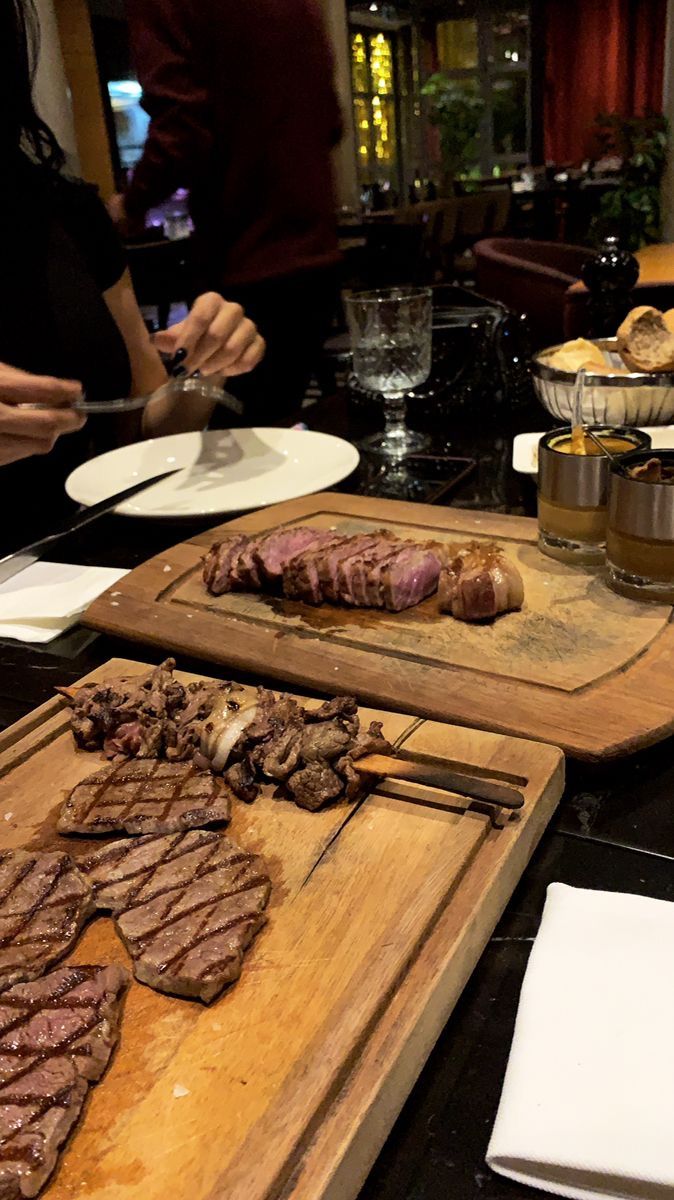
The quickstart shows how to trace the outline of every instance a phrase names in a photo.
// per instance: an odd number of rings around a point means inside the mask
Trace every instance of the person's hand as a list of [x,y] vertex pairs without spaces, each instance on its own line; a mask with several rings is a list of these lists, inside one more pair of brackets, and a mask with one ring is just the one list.
[[[80,382],[30,374],[0,362],[0,465],[4,465],[32,455],[50,453],[60,435],[80,430],[85,421],[84,416],[72,410],[71,405],[83,394]],[[21,406],[34,404],[45,405],[40,410]]]
[[199,370],[202,375],[222,374],[226,376],[240,375],[251,371],[264,356],[265,344],[255,325],[245,314],[240,305],[228,302],[217,293],[209,292],[198,297],[188,316],[182,321],[168,329],[153,335],[154,346],[163,353],[176,357],[176,365],[187,373]]

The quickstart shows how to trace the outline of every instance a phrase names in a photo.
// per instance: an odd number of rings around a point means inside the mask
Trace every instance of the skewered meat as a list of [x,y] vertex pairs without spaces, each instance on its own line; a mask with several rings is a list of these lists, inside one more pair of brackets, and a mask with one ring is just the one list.
[[500,547],[493,544],[473,543],[455,557],[441,572],[438,591],[441,611],[449,612],[458,619],[471,621],[492,618],[500,613],[521,608],[524,597],[523,583],[519,572],[512,562],[505,558]]
[[77,745],[86,750],[103,749],[109,757],[119,756],[146,758],[165,757],[173,761],[191,759],[200,745],[204,721],[215,711],[235,711],[238,707],[237,695],[243,690],[235,684],[206,681],[183,686],[174,676],[175,660],[169,659],[146,675],[87,684],[79,688],[72,702],[71,728]]
[[[103,685],[84,685],[73,701],[73,731],[77,740],[88,748],[124,746],[127,756],[146,758],[151,744],[156,759],[182,760],[223,775],[225,783],[240,798],[251,803],[257,796],[260,784],[271,781],[282,785],[288,796],[304,807],[316,808],[335,799],[355,796],[362,785],[352,766],[354,760],[370,752],[391,753],[391,747],[381,733],[381,725],[374,721],[366,732],[361,729],[354,697],[338,697],[310,711],[288,697],[260,688],[254,701],[233,685],[204,683],[175,688],[172,681],[173,661],[169,660],[152,676],[107,682]],[[65,808],[60,829],[69,832],[107,831],[123,828],[132,833],[188,827],[183,804],[174,812],[143,803],[115,807],[117,795],[106,792],[92,809],[90,788],[127,779],[122,767],[120,776],[103,774],[80,785]],[[306,787],[307,775],[294,780],[294,775],[318,760],[331,768],[320,776],[312,768],[310,789]],[[132,739],[121,735],[117,721],[121,718],[125,730],[132,710],[138,735]],[[399,587],[394,560],[390,572],[379,581],[382,588]],[[160,678],[162,694],[169,697],[162,717],[155,679]],[[138,766],[141,778],[153,780],[154,766],[147,765],[145,776]],[[216,819],[205,814],[198,819],[199,827]]]
[[278,696],[262,687],[258,692],[255,718],[231,749],[232,765],[225,770],[225,779],[240,798],[249,801],[256,797],[259,783],[274,781],[300,806],[315,810],[339,798],[352,799],[362,787],[362,780],[353,769],[353,761],[370,753],[389,754],[393,749],[383,736],[381,723],[373,721],[367,730],[361,730],[356,700],[352,697],[336,698],[312,710],[303,708],[289,696]]
[[262,858],[246,852],[224,836],[206,830],[112,842],[82,862],[82,869],[92,885],[96,907],[112,912],[118,930],[133,960],[135,978],[160,991],[210,1001],[241,974],[244,951],[265,921],[264,913],[272,886]]
[[90,1084],[99,1080],[106,1068],[118,1038],[123,998],[129,983],[128,973],[120,967],[79,966],[59,968],[40,980],[15,986],[0,997],[0,1197],[4,1200],[19,1200],[36,1196],[53,1171],[61,1147],[81,1113]]
[[35,980],[68,952],[93,909],[92,896],[87,882],[66,853],[31,853],[17,850],[0,852],[0,991],[20,982]]
[[60,833],[97,834],[124,831],[130,834],[167,833],[218,824],[226,824],[230,818],[231,806],[230,793],[224,782],[211,773],[198,770],[192,762],[172,762],[139,759],[107,766],[79,783],[72,791],[64,804],[57,826]]
[[381,530],[374,533],[349,535],[297,526],[246,540],[243,535],[235,534],[214,546],[205,560],[203,577],[208,591],[217,595],[230,590],[272,590],[280,585],[286,598],[317,605],[327,600],[333,603],[384,608],[396,612],[417,604],[436,589],[443,553],[437,543],[420,545],[399,539],[389,531]]

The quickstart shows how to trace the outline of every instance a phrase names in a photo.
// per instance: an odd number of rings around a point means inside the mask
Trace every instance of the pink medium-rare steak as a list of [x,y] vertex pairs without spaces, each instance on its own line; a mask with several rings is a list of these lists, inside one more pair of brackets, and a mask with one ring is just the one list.
[[372,548],[378,543],[375,535],[362,535],[342,539],[341,543],[318,554],[318,565],[320,585],[325,599],[333,603],[337,603],[344,599],[340,591],[340,573],[348,571],[349,562],[363,552]]
[[393,558],[385,562],[380,572],[380,595],[379,602],[389,611],[396,612],[414,606],[437,590],[440,571],[440,563],[437,556],[431,551],[415,546],[405,547]]
[[229,822],[231,810],[231,794],[225,782],[211,773],[197,768],[192,761],[171,762],[161,760],[134,759],[118,764],[111,764],[82,781],[72,791],[63,806],[57,827],[60,833],[96,834],[125,831],[130,834],[167,833]]
[[38,981],[16,985],[0,997],[0,1200],[23,1200],[37,1195],[55,1167],[60,1148],[80,1115],[89,1087],[103,1075],[117,1041],[124,995],[129,983],[129,974],[120,967],[79,966],[59,968]]
[[209,592],[215,595],[223,594],[231,589],[231,579],[232,565],[241,549],[248,543],[249,539],[245,534],[231,534],[218,543],[214,544],[209,553],[204,559],[203,576],[204,582]]
[[253,552],[261,580],[265,586],[273,586],[281,583],[283,575],[283,568],[286,563],[320,540],[323,535],[321,530],[307,527],[293,527],[273,532],[259,539]]
[[244,851],[227,837],[206,830],[112,842],[81,862],[83,871],[91,883],[97,907],[113,913],[117,928],[133,960],[135,978],[160,991],[210,1001],[240,975],[245,950],[263,924],[271,883],[262,858]]
[[283,592],[286,597],[314,605],[322,603],[324,599],[319,577],[318,562],[318,555],[342,544],[344,540],[340,535],[330,532],[325,532],[307,549],[289,561],[283,571]]
[[297,527],[249,539],[237,534],[213,547],[204,564],[204,580],[208,589],[216,594],[231,590],[257,591],[281,585],[286,598],[314,605],[327,601],[361,607],[387,608],[394,613],[415,605],[436,590],[440,570],[448,561],[448,548],[438,543],[419,544],[399,538],[389,530],[351,534]]
[[90,886],[67,854],[58,852],[34,853],[23,851],[5,851],[0,853],[0,992],[20,982],[35,980],[68,952],[94,908]]

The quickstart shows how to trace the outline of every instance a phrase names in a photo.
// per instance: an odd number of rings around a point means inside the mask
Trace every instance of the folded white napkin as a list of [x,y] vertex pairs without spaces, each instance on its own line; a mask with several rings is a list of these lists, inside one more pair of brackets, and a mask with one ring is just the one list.
[[52,563],[39,561],[0,585],[0,637],[35,643],[43,643],[51,641],[77,622],[79,616],[93,600],[127,574],[126,570]]
[[667,1200],[674,1198],[674,904],[633,895],[576,889],[556,883],[549,887],[541,927],[533,948],[522,989],[512,1047],[498,1112],[486,1160],[495,1172],[561,1196],[618,1200]]

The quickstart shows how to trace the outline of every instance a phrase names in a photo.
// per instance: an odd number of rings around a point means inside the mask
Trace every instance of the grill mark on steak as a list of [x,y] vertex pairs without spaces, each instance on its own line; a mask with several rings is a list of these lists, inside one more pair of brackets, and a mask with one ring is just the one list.
[[112,912],[119,933],[133,960],[136,978],[163,992],[198,997],[207,1003],[240,974],[245,949],[265,920],[263,915],[272,885],[262,859],[245,851],[223,835],[201,830],[164,836],[152,835],[134,840],[113,843],[83,860],[82,869],[92,885],[96,907]]
[[82,781],[71,792],[62,809],[56,828],[63,833],[101,833],[124,831],[130,834],[165,833],[230,821],[231,807],[229,790],[223,780],[207,772],[198,770],[193,762],[167,762],[141,759],[109,766]]
[[60,1148],[81,1112],[89,1086],[102,1076],[116,1043],[121,1015],[121,1003],[129,981],[128,972],[116,967],[83,966],[58,969],[39,981],[17,985],[0,998],[0,1196],[5,1200],[18,1200],[36,1195],[55,1167]]
[[7,851],[0,854],[0,991],[22,982],[36,979],[68,951],[75,941],[84,923],[93,910],[91,891],[86,881],[65,853],[32,854],[22,851]]

